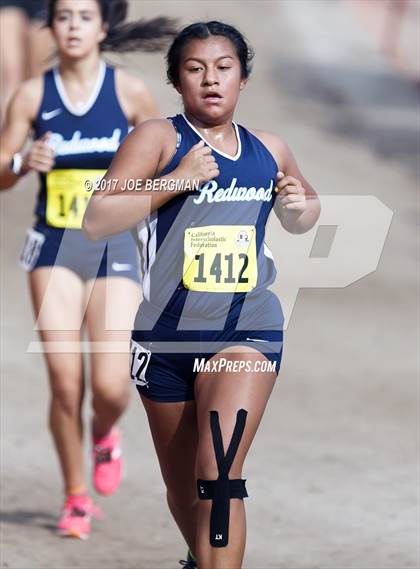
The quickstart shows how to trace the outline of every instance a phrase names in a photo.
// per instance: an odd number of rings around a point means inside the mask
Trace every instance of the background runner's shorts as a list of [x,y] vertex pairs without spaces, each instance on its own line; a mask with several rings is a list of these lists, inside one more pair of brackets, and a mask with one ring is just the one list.
[[[230,327],[223,330],[178,330],[173,316],[163,313],[154,326],[143,311],[144,303],[140,306],[136,323],[136,329],[132,333],[130,368],[131,380],[136,386],[139,393],[157,402],[180,402],[194,399],[194,383],[198,372],[206,370],[205,365],[214,355],[230,345],[244,345],[263,353],[268,361],[264,370],[261,366],[261,371],[272,371],[279,372],[283,346],[283,332],[280,327],[266,330],[236,330]],[[250,366],[255,361],[250,357]],[[278,321],[282,323],[282,314]]]
[[68,229],[64,230],[53,228],[39,221],[33,230],[29,228],[20,258],[20,264],[26,271],[31,272],[39,267],[60,266],[66,267],[74,272],[84,281],[96,278],[114,276],[125,277],[139,283],[139,276],[138,255],[135,243],[130,233],[126,232],[98,241],[91,241],[87,239],[81,230]]

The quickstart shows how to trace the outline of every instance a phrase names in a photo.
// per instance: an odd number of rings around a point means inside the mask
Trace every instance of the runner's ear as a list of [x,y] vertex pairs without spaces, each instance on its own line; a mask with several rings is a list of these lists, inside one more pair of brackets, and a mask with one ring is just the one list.
[[99,36],[99,43],[101,43],[104,41],[108,34],[109,30],[109,24],[107,23],[103,23],[102,25],[102,29]]

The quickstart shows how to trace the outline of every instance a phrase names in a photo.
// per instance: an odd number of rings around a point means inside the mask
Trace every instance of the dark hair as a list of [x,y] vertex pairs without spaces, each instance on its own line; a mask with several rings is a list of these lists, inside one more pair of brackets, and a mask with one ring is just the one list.
[[[177,20],[160,16],[150,20],[142,20],[125,24],[123,23],[126,19],[128,8],[128,4],[127,0],[95,0],[99,6],[103,22],[107,24],[108,28],[107,36],[100,45],[101,51],[108,51],[121,52],[139,50],[148,51],[152,52],[161,50],[169,39],[173,38],[177,34],[176,21]],[[58,0],[49,0],[47,22],[47,27],[52,27],[56,5]]]
[[243,35],[237,29],[230,25],[217,21],[211,21],[209,22],[197,22],[190,25],[183,29],[175,38],[167,53],[167,75],[169,82],[176,86],[179,84],[179,69],[181,56],[183,48],[191,41],[195,39],[206,39],[212,36],[223,36],[230,40],[234,46],[241,65],[241,78],[248,78],[251,72],[251,63],[254,56],[254,52]]

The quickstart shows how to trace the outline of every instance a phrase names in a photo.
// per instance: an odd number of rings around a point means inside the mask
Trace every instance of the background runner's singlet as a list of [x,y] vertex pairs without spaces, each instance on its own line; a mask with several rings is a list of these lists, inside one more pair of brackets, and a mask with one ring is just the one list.
[[86,178],[94,180],[102,175],[109,166],[114,155],[129,129],[129,125],[118,100],[115,88],[115,70],[101,61],[97,81],[90,98],[82,107],[75,108],[67,96],[57,67],[44,74],[44,91],[41,106],[33,124],[36,140],[48,131],[52,133],[48,142],[56,152],[54,169],[46,175],[40,174],[41,184],[35,212],[39,219],[56,228],[66,228],[79,229],[89,195],[84,186]]

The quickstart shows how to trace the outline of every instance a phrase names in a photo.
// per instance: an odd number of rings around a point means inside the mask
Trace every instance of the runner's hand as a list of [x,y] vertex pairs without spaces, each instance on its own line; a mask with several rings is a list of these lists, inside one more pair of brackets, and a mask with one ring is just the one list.
[[218,176],[220,171],[210,148],[205,145],[204,141],[201,141],[193,146],[188,153],[184,156],[176,170],[177,177],[186,180],[199,180],[200,185]]
[[282,172],[277,172],[277,184],[275,190],[279,197],[282,207],[288,210],[292,210],[298,212],[303,212],[306,208],[306,199],[305,190],[299,180],[291,176],[287,176]]
[[47,173],[54,167],[55,159],[55,154],[53,149],[48,145],[48,141],[51,135],[51,132],[47,132],[39,139],[33,143],[27,154],[23,157],[22,171],[26,173],[32,170],[42,173]]

